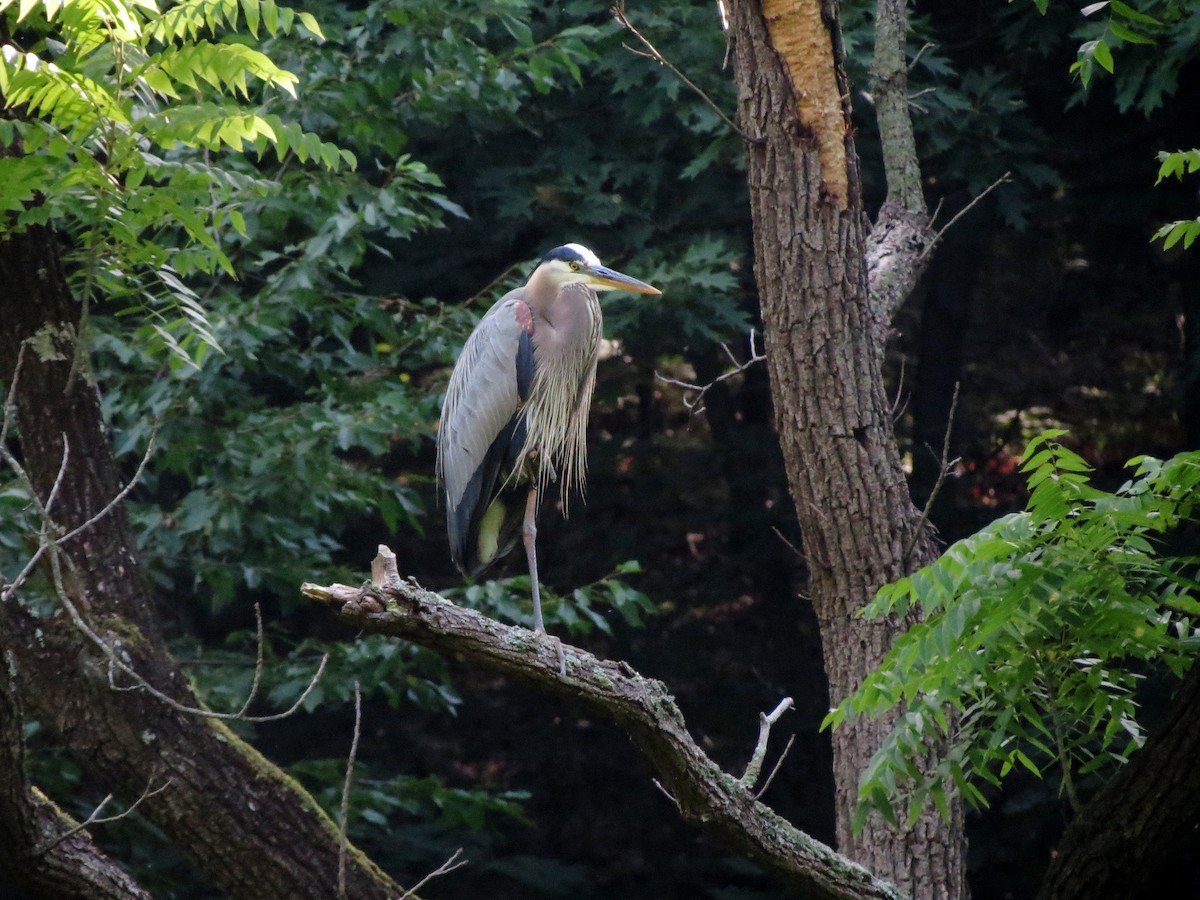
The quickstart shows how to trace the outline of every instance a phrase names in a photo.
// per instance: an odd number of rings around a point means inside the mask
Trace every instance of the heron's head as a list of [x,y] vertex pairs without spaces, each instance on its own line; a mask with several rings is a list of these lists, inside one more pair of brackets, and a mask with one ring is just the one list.
[[584,284],[597,291],[618,289],[638,293],[658,295],[660,290],[644,282],[603,266],[597,256],[589,249],[579,244],[572,243],[552,249],[542,259],[534,273],[534,277],[546,278],[559,288],[569,284]]

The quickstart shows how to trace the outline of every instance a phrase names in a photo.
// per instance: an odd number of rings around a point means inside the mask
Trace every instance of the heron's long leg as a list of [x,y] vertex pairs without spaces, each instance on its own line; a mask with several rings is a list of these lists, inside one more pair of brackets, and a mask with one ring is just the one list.
[[[537,486],[531,486],[528,495],[523,530],[523,537],[531,580],[534,615],[534,632],[546,634],[542,615],[536,553],[536,516],[538,501]],[[561,677],[566,677],[565,657],[561,640],[556,636],[548,635],[553,642]]]
[[538,501],[538,490],[535,484],[530,487],[528,494],[523,529],[523,538],[531,581],[534,616],[534,630],[538,632],[545,632],[541,608],[539,583],[536,552],[536,517]]

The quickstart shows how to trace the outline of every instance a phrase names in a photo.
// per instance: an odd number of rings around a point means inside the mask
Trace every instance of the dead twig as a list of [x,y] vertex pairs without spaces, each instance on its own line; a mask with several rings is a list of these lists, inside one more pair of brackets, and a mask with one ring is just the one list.
[[669,792],[661,783],[657,778],[652,778],[653,785],[666,797],[667,797],[678,810],[679,807],[679,800]]
[[427,875],[419,882],[402,895],[398,900],[406,900],[414,895],[419,890],[435,878],[449,873],[467,864],[469,860],[457,860],[462,851],[459,847],[442,865]]
[[911,73],[918,63],[925,52],[935,47],[935,44],[931,42],[927,42],[917,52],[912,60],[908,65],[908,71]]
[[753,365],[766,359],[765,354],[759,352],[756,343],[756,329],[751,329],[749,335],[749,358],[744,362],[740,362],[726,344],[720,344],[733,363],[734,368],[722,374],[707,384],[699,385],[664,376],[655,371],[655,379],[663,383],[673,385],[688,391],[696,392],[694,397],[685,396],[682,401],[685,407],[694,415],[698,415],[704,411],[704,407],[700,404],[708,390],[718,384],[744,372]]
[[[922,253],[921,259],[924,260],[938,244],[945,233],[960,219],[994,190],[1010,180],[1011,172],[1006,172],[993,182],[970,201],[964,208],[959,211],[941,228],[936,233],[933,239],[927,244]],[[937,210],[940,210],[940,202]],[[936,210],[934,217],[936,220]]]
[[785,697],[770,714],[760,713],[760,726],[758,740],[750,761],[744,774],[739,780],[740,784],[748,789],[753,788],[760,777],[762,764],[765,758],[771,728],[785,712],[793,707],[795,701],[790,697]]
[[[64,478],[69,457],[69,446],[65,433],[63,437],[63,452],[59,470],[45,504],[39,501],[31,480],[25,470],[0,440],[0,458],[13,472],[28,492],[42,520],[37,548],[12,582],[8,584],[0,594],[0,601],[6,600],[15,594],[29,577],[44,554],[53,546],[59,546],[85,532],[110,513],[123,501],[140,481],[153,453],[159,426],[159,419],[155,417],[146,449],[133,476],[103,508],[84,522],[72,529],[56,536],[51,535],[60,529],[51,520],[50,512]],[[9,411],[6,407],[4,422],[0,434],[7,429]],[[15,373],[13,383],[15,388],[16,378]]]
[[769,788],[776,775],[781,768],[783,763],[791,749],[795,741],[795,736],[794,734],[789,737],[788,741],[767,778],[762,787],[754,796],[754,800],[760,800]]
[[960,382],[956,382],[952,396],[943,443],[940,460],[940,470],[932,490],[925,504],[920,518],[908,541],[901,559],[907,562],[928,521],[934,503],[943,485],[949,471],[957,461],[950,461],[948,457],[955,413],[959,395]]
[[347,762],[340,808],[338,867],[338,900],[343,900],[347,897],[346,888],[346,862],[349,797],[361,728],[361,694],[359,680],[354,681],[355,715],[352,740]]
[[59,835],[52,841],[34,851],[32,855],[36,857],[44,855],[79,832],[93,825],[100,825],[118,821],[130,815],[144,801],[165,791],[172,784],[172,779],[168,778],[164,783],[157,788],[151,789],[149,784],[138,799],[121,813],[101,818],[100,814],[106,805],[113,800],[113,795],[109,794],[98,804],[90,815],[83,821]]
[[18,348],[17,359],[0,421],[0,448],[4,447],[6,443],[8,432],[15,408],[15,398],[26,345],[23,341]]
[[666,67],[684,84],[700,97],[718,116],[724,123],[745,140],[751,143],[760,144],[765,142],[765,138],[748,135],[725,113],[711,97],[685,75],[659,52],[650,41],[633,26],[625,11],[625,5],[623,1],[614,5],[610,11],[616,21],[642,43],[647,51],[641,51],[623,44],[632,53],[655,61]]

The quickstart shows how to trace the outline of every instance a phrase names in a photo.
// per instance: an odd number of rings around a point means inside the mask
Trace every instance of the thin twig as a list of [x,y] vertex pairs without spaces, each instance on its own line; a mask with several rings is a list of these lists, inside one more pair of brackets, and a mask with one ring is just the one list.
[[130,815],[143,801],[163,792],[173,781],[169,777],[160,787],[151,790],[149,783],[140,797],[124,811],[113,816],[101,817],[100,813],[108,803],[112,801],[113,795],[109,794],[101,801],[87,818],[66,831],[44,846],[33,851],[32,855],[36,857],[44,855],[79,832],[91,826],[105,824],[120,820]]
[[134,474],[110,501],[98,512],[83,523],[69,531],[59,539],[59,544],[68,541],[94,526],[98,521],[106,516],[131,493],[140,481],[152,455],[159,425],[161,420],[156,416],[153,422],[146,450]]
[[907,399],[902,403],[901,398],[903,393],[906,371],[906,360],[904,356],[901,356],[900,363],[900,371],[895,394],[895,399],[891,406],[890,412],[893,423],[903,414],[904,410],[907,406]]
[[462,852],[462,848],[458,848],[441,866],[428,874],[419,882],[402,895],[398,900],[406,900],[411,897],[434,878],[447,874],[467,864],[470,860],[455,861]]
[[752,137],[742,130],[712,99],[709,95],[687,77],[658,51],[651,42],[634,27],[626,14],[623,0],[612,7],[610,11],[617,22],[634,36],[646,47],[648,52],[642,52],[623,44],[626,48],[637,55],[649,58],[665,66],[678,78],[716,112],[720,119],[747,142],[758,144],[764,143],[765,139],[760,137]]
[[5,445],[15,406],[15,400],[20,372],[27,343],[23,342],[19,345],[17,358],[7,396],[4,405],[2,418],[0,418],[0,448]]
[[794,545],[776,526],[772,526],[772,530],[775,534],[796,556],[802,560],[805,558],[802,550]]
[[928,42],[922,46],[914,56],[913,60],[908,64],[908,71],[911,72],[918,63],[923,55],[926,51],[935,47],[936,46],[933,42]]
[[754,800],[759,800],[766,793],[775,777],[781,768],[784,761],[795,741],[795,733],[789,739],[762,787],[754,796]]
[[157,417],[154,422],[146,450],[133,476],[102,509],[83,523],[59,537],[51,538],[50,533],[59,529],[51,519],[49,514],[65,473],[69,450],[67,439],[63,434],[63,460],[45,505],[41,503],[28,475],[0,441],[0,460],[7,464],[29,492],[42,519],[38,547],[12,582],[8,584],[0,594],[0,601],[9,599],[21,587],[31,574],[44,553],[52,545],[60,545],[86,531],[111,512],[132,490],[139,482],[152,455],[159,422]]
[[945,233],[950,228],[963,216],[979,203],[996,188],[1010,180],[1011,172],[1006,172],[993,182],[950,219],[935,235],[933,239],[926,246],[922,254],[922,259],[929,255]]
[[653,778],[652,782],[657,789],[673,803],[678,810],[680,807],[679,802],[676,797],[669,792],[661,783],[657,778]]
[[354,681],[355,715],[352,740],[347,761],[340,808],[338,867],[338,900],[346,900],[346,867],[349,797],[361,728],[361,694],[359,680]]
[[261,679],[264,668],[264,649],[265,641],[260,603],[255,602],[254,607],[256,622],[256,662],[250,690],[243,705],[239,711],[238,716],[245,716],[256,697],[261,684]]
[[753,788],[758,781],[765,756],[771,728],[786,711],[794,706],[794,700],[790,697],[785,697],[770,714],[760,714],[760,729],[757,743],[751,759],[744,774],[738,782],[748,789]]
[[[221,720],[233,720],[252,723],[268,723],[288,718],[298,711],[323,675],[330,655],[324,654],[313,677],[304,691],[291,707],[284,712],[262,716],[249,716],[238,713],[222,713],[181,703],[153,686],[134,669],[118,657],[117,650],[89,626],[70,599],[66,590],[62,572],[61,549],[51,541],[50,563],[55,592],[75,626],[103,653],[107,660],[109,683],[114,690],[142,690],[179,712],[191,716]],[[134,684],[126,686],[116,684],[114,674],[117,670],[132,679]]]
[[56,500],[64,480],[70,455],[69,450],[69,445],[66,434],[62,434],[63,445],[62,454],[59,468],[46,501],[42,509],[43,515],[48,516]]
[[943,485],[949,470],[953,464],[948,458],[955,412],[959,396],[960,382],[956,382],[952,396],[941,453],[939,474],[924,507],[920,518],[905,548],[902,559],[907,562],[928,521],[933,505]]
[[749,335],[749,357],[744,363],[740,363],[726,344],[720,344],[734,364],[734,368],[724,373],[705,385],[699,385],[667,377],[655,371],[655,379],[663,383],[672,385],[697,393],[694,397],[683,397],[682,402],[692,415],[698,415],[705,410],[700,404],[708,390],[714,386],[745,371],[753,365],[766,359],[766,356],[757,350],[755,329],[751,329]]
[[519,271],[520,267],[523,263],[512,263],[481,288],[462,302],[464,306],[469,305],[481,297],[487,296],[490,297],[494,288],[499,284],[512,275],[513,271]]

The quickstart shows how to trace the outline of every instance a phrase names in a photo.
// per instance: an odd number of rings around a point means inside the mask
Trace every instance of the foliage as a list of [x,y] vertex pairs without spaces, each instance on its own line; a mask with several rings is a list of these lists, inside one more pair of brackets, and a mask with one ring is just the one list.
[[427,649],[370,635],[351,642],[326,642],[308,638],[296,643],[284,635],[266,634],[261,674],[255,671],[256,634],[238,631],[228,634],[221,647],[207,647],[193,638],[177,641],[173,649],[192,675],[193,683],[205,702],[216,711],[233,713],[241,709],[259,676],[259,693],[271,710],[289,709],[308,689],[323,653],[329,656],[323,675],[308,692],[301,707],[307,714],[323,710],[341,710],[353,704],[356,682],[364,700],[381,700],[391,709],[406,705],[431,712],[453,713],[461,702],[441,657]]
[[[392,815],[420,816],[435,819],[438,827],[448,829],[462,828],[474,832],[484,829],[492,817],[503,817],[522,824],[529,824],[519,805],[529,795],[518,791],[495,793],[487,791],[447,787],[438,777],[391,776],[386,778],[373,777],[368,768],[357,766],[350,796],[350,808],[359,832],[387,827]],[[344,777],[346,764],[345,759],[308,760],[291,768],[301,780],[318,787],[315,795],[333,817],[338,817],[341,798],[341,782]]]
[[[998,785],[1018,765],[1040,777],[1056,767],[1063,790],[1076,802],[1075,780],[1123,761],[1143,742],[1135,688],[1148,667],[1162,665],[1178,676],[1188,668],[1200,643],[1196,626],[1200,613],[1191,560],[1175,557],[1165,543],[1170,530],[1194,516],[1200,503],[1200,452],[1185,453],[1165,461],[1144,457],[1132,461],[1135,476],[1111,494],[1090,484],[1084,460],[1057,442],[1063,431],[1051,430],[1032,441],[1021,460],[1031,494],[1026,511],[1006,516],[950,547],[936,563],[883,588],[863,613],[869,617],[919,612],[924,618],[899,639],[878,670],[829,714],[824,725],[836,727],[856,715],[874,716],[899,705],[904,714],[872,760],[860,783],[859,827],[873,809],[894,822],[904,807],[911,821],[929,799],[944,812],[948,795],[957,790],[974,805],[987,804],[980,784]],[[938,762],[923,775],[917,763],[934,747]]]
[[243,197],[265,194],[270,185],[258,178],[208,164],[201,154],[226,149],[319,159],[330,171],[355,166],[354,156],[260,108],[255,99],[270,88],[295,98],[297,77],[243,41],[244,36],[299,34],[322,37],[313,15],[275,6],[274,0],[214,3],[187,2],[160,12],[156,2],[22,2],[18,7],[9,0],[0,4],[9,38],[0,47],[0,91],[12,115],[0,121],[0,145],[11,150],[0,156],[0,211],[7,212],[5,229],[11,231],[49,222],[73,239],[73,290],[86,303],[99,296],[142,313],[159,343],[191,359],[217,346],[198,297],[183,281],[193,273],[235,272],[217,234],[227,230],[246,235]]
[[[1097,66],[1112,76],[1116,74],[1114,50],[1124,50],[1120,77],[1113,80],[1116,105],[1123,113],[1135,108],[1148,116],[1178,89],[1181,69],[1194,61],[1200,34],[1200,5],[1182,0],[1142,0],[1136,7],[1120,0],[1105,0],[1082,7],[1083,17],[1099,16],[1081,31],[1085,38],[1069,71],[1078,75],[1084,92],[1091,85]],[[1155,231],[1151,240],[1162,240],[1164,249],[1169,249],[1181,241],[1187,249],[1200,233],[1200,219],[1171,221]],[[1158,155],[1161,164],[1156,185],[1171,174],[1183,178],[1185,166],[1189,174],[1197,169],[1197,150],[1171,152],[1160,151]],[[1042,16],[1048,12],[1050,0],[1033,0]]]
[[[547,626],[561,625],[577,636],[597,632],[612,635],[612,625],[597,607],[603,603],[618,613],[627,626],[641,627],[644,616],[656,614],[656,608],[647,596],[629,585],[622,576],[641,573],[640,563],[627,561],[618,565],[613,572],[590,584],[575,589],[569,594],[561,594],[544,585],[540,594]],[[492,617],[532,627],[531,586],[530,577],[523,575],[450,589],[441,592],[448,598],[453,598]]]
[[[1158,156],[1161,163],[1156,184],[1171,176],[1182,179],[1185,173],[1194,174],[1200,170],[1200,148],[1191,150],[1170,152],[1160,151]],[[1168,223],[1160,227],[1153,236],[1152,240],[1163,240],[1163,249],[1169,249],[1181,241],[1185,249],[1189,248],[1200,234],[1200,216],[1192,220],[1181,220]]]
[[[1116,72],[1114,52],[1119,51],[1125,56],[1123,77],[1115,86],[1115,98],[1121,113],[1135,108],[1148,115],[1158,108],[1178,87],[1181,70],[1193,59],[1197,39],[1200,35],[1200,9],[1188,0],[1139,0],[1136,4],[1113,0],[1085,4],[1078,12],[1089,21],[1076,28],[1075,35],[1084,39],[1078,47],[1076,60],[1070,68],[1086,91],[1100,69],[1112,76]],[[1033,4],[1043,17],[1050,11],[1051,0],[1033,0]]]

